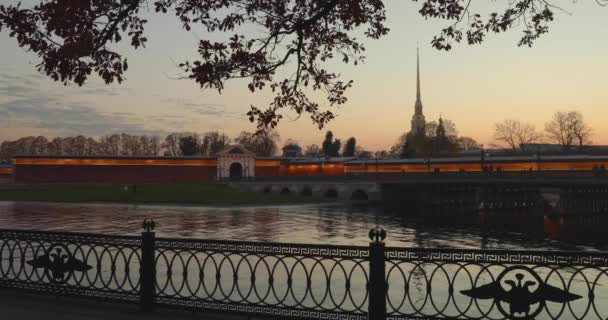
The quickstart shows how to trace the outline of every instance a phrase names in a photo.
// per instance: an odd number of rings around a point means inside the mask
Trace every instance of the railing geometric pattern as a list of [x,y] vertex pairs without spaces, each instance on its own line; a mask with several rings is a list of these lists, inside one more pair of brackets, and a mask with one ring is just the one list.
[[157,304],[184,306],[198,309],[215,310],[298,318],[319,319],[367,319],[368,247],[310,245],[219,241],[203,241],[176,239],[157,239],[156,275],[157,281]]
[[389,319],[426,319],[430,318],[471,319],[606,319],[608,315],[608,255],[601,253],[490,251],[386,248],[386,277],[388,285],[387,300],[387,315]]
[[152,231],[154,223],[147,220],[141,237],[127,237],[77,233],[0,230],[0,287],[28,290],[47,294],[78,296],[141,304],[143,309],[156,306],[238,313],[283,318],[316,319],[514,319],[608,319],[608,254],[602,253],[397,248],[385,247],[382,242],[387,234],[379,229],[370,231],[371,246],[336,246],[156,238]]
[[7,230],[0,230],[0,287],[23,289],[56,295],[63,295],[92,297],[125,302],[139,302],[140,278],[140,253],[141,237],[106,236],[94,234]]

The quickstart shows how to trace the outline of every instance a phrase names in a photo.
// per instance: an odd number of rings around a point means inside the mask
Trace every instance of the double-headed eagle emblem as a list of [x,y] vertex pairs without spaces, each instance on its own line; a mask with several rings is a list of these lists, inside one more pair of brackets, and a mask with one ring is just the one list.
[[[542,310],[546,301],[566,303],[581,298],[581,296],[558,288],[545,283],[535,271],[530,268],[523,266],[514,266],[506,269],[499,275],[495,281],[485,285],[467,290],[460,291],[461,293],[470,297],[477,299],[494,299],[496,305],[499,311],[510,319],[519,320],[530,319],[534,319]],[[511,279],[505,279],[506,275],[515,273],[515,281]],[[525,273],[531,276],[534,280],[523,280],[526,278]],[[505,310],[502,303],[509,304],[509,311]],[[531,306],[538,304],[532,312],[531,311]]]
[[[81,261],[75,258],[65,246],[54,246],[48,249],[48,253],[37,257],[32,260],[26,262],[34,268],[45,268],[45,271],[50,280],[56,283],[64,283],[74,271],[78,271],[85,272],[92,268],[92,267]],[[68,277],[65,276],[67,272]]]

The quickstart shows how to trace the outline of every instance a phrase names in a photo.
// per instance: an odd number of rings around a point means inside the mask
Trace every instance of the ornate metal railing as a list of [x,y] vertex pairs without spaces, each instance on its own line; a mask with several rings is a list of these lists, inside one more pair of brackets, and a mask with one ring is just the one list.
[[286,318],[321,319],[606,319],[608,315],[608,253],[540,252],[390,248],[382,243],[387,234],[381,230],[370,230],[370,247],[312,245],[155,238],[152,221],[145,221],[142,237],[105,236],[93,234],[0,230],[0,287],[52,294],[88,297],[140,304],[145,311],[158,306]]
[[419,319],[438,318],[461,319],[606,319],[608,315],[608,255],[601,253],[545,252],[458,250],[386,248],[386,278],[388,283],[387,300],[387,316],[391,319]]
[[31,290],[56,295],[71,295],[101,298],[111,300],[133,302],[139,301],[140,291],[141,237],[107,236],[94,234],[7,230],[0,230],[0,287]]
[[310,245],[217,241],[206,241],[175,239],[157,239],[156,244],[156,304],[178,306],[209,310],[219,310],[235,312],[312,319],[364,319],[367,315],[368,247]]

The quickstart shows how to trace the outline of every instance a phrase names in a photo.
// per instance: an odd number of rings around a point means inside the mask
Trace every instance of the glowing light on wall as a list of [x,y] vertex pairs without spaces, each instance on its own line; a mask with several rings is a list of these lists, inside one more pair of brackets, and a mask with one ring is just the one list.
[[9,175],[13,173],[13,168],[11,167],[0,167],[0,175]]
[[216,159],[190,159],[186,158],[182,159],[161,159],[163,158],[151,159],[123,158],[51,158],[35,157],[29,158],[15,158],[15,164],[18,165],[152,165],[175,166],[216,166],[217,164]]

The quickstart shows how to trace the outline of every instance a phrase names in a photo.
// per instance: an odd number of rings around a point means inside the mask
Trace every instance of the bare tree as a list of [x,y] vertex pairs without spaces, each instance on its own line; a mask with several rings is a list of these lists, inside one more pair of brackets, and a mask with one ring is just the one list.
[[522,143],[523,144],[539,142],[542,138],[542,134],[535,129],[535,126],[529,123],[525,123],[517,120],[508,119],[500,123],[495,123],[494,128],[494,138],[498,144],[506,145],[516,151]]
[[568,112],[556,112],[551,120],[545,124],[545,130],[549,139],[554,142],[568,148],[573,145],[577,144],[580,146],[591,143],[592,130],[584,121],[582,114],[581,113],[574,111]]
[[120,155],[121,151],[121,136],[117,134],[111,134],[113,135],[103,136],[100,140],[100,153],[104,155],[108,155],[115,156]]
[[36,155],[40,155],[47,154],[48,152],[48,147],[49,143],[47,138],[43,136],[37,136],[32,142],[31,150],[31,154]]
[[311,144],[311,145],[306,146],[304,150],[304,155],[307,157],[320,157],[323,155],[322,150],[319,146],[315,144]]
[[175,157],[181,155],[180,144],[181,134],[177,133],[172,133],[168,135],[167,135],[164,141],[163,146],[165,150],[166,155]]
[[368,151],[363,148],[359,146],[357,146],[356,149],[356,157],[360,159],[369,159],[373,157],[373,156],[372,152]]
[[150,155],[154,156],[158,156],[159,155],[162,148],[162,144],[159,136],[154,136],[149,139],[149,145]]
[[[406,151],[406,145],[408,142],[409,137],[409,133],[406,132],[399,136],[397,140],[393,145],[388,152],[388,156],[395,158],[402,158],[404,155]],[[429,127],[427,126],[426,125],[425,129]],[[436,127],[435,130],[436,132]]]
[[225,134],[215,131],[211,131],[204,134],[202,139],[201,148],[201,152],[203,156],[211,157],[215,156],[220,152],[229,146],[231,139]]
[[59,155],[63,155],[64,151],[63,150],[63,139],[60,137],[55,137],[49,144],[49,152],[50,154]]
[[91,156],[100,154],[99,153],[100,148],[99,146],[99,142],[98,142],[94,139],[90,137],[88,137],[87,139],[86,137],[85,151],[84,155]]
[[256,133],[252,133],[243,131],[235,140],[235,142],[242,145],[247,149],[255,153],[259,156],[272,156],[277,152],[278,148],[277,144],[280,140],[280,136],[276,131],[272,130],[263,130]]
[[459,151],[460,150],[465,151],[475,150],[479,150],[480,148],[479,144],[473,139],[469,137],[460,137],[456,140]]

